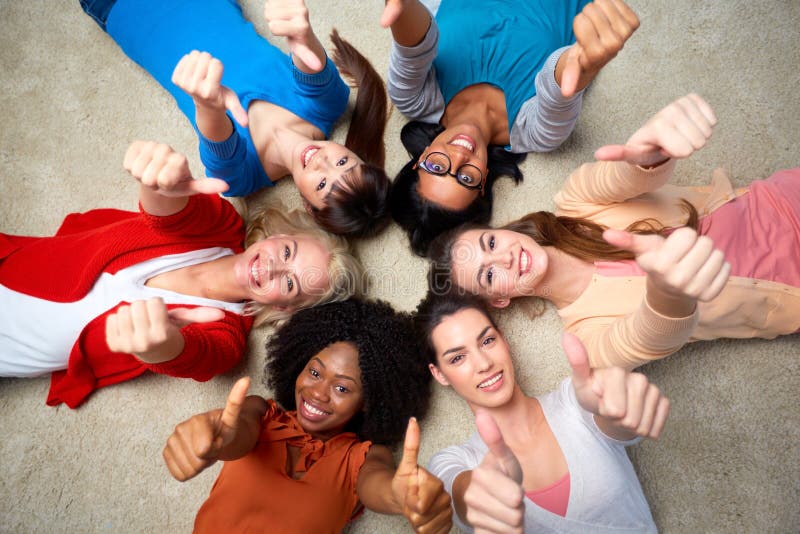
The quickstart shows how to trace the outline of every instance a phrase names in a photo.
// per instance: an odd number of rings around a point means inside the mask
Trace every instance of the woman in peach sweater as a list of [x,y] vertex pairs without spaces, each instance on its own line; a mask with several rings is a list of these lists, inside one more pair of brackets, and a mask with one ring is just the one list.
[[622,365],[631,368],[673,353],[688,341],[720,338],[771,338],[800,331],[800,169],[781,171],[746,188],[734,189],[724,171],[716,170],[708,187],[682,187],[667,185],[677,158],[685,158],[706,144],[716,120],[713,111],[701,97],[691,94],[670,104],[654,116],[623,145],[608,145],[596,151],[597,162],[585,164],[573,172],[555,198],[556,212],[534,212],[499,229],[484,227],[462,227],[440,237],[431,247],[431,288],[441,292],[453,285],[486,298],[493,306],[504,307],[515,297],[540,297],[554,303],[567,331],[575,334],[585,343],[593,366]]

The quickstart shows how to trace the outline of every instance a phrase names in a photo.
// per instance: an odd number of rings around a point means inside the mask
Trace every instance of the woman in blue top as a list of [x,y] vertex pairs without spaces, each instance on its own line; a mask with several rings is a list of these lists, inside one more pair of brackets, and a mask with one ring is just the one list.
[[291,56],[286,55],[257,33],[234,0],[80,0],[84,10],[102,26],[128,56],[150,73],[172,96],[198,132],[201,158],[209,176],[223,179],[231,186],[226,195],[244,196],[291,174],[308,211],[323,228],[337,234],[361,235],[379,230],[387,218],[387,201],[390,183],[383,169],[385,150],[382,140],[386,122],[386,102],[384,84],[366,59],[333,31],[334,58],[344,74],[352,78],[360,90],[344,147],[326,140],[335,122],[346,109],[349,91],[309,24],[308,12],[302,0],[271,0],[265,4],[265,16],[274,35],[286,37]]
[[620,0],[583,0],[514,2],[503,0],[442,0],[388,0],[381,23],[392,28],[393,42],[387,87],[392,101],[402,113],[414,121],[404,127],[400,137],[412,157],[394,180],[391,208],[393,218],[408,232],[413,250],[423,256],[431,240],[441,232],[467,221],[488,221],[491,213],[493,179],[506,173],[519,182],[523,177],[517,165],[527,152],[554,150],[568,137],[575,125],[581,106],[582,92],[603,66],[615,56],[638,26],[638,17]]

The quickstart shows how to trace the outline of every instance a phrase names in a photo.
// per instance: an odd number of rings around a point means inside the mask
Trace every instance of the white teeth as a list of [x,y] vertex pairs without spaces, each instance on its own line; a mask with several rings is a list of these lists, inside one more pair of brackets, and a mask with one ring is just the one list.
[[312,149],[308,149],[304,155],[304,163],[303,161],[304,166],[307,165],[313,156],[319,149],[315,148],[310,148]]
[[327,415],[327,413],[316,408],[311,405],[307,402],[303,400],[305,408],[308,412],[309,412],[316,415]]
[[523,250],[520,254],[520,273],[524,273],[527,271],[528,263],[528,254]]
[[465,148],[471,152],[474,151],[474,146],[470,143],[464,139],[458,138],[450,142],[450,144],[457,145]]
[[257,268],[258,261],[254,261],[252,264],[251,269],[251,275],[257,286],[261,286],[260,274]]
[[478,385],[479,388],[485,388],[490,386],[494,384],[500,380],[504,374],[501,372],[499,373],[493,377],[483,382]]

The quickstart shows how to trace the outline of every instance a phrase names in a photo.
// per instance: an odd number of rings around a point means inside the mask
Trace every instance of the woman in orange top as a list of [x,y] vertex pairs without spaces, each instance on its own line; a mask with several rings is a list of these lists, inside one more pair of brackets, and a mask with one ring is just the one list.
[[397,313],[386,303],[351,300],[298,312],[268,341],[267,386],[275,393],[275,401],[256,396],[245,397],[249,382],[246,377],[235,384],[224,409],[198,414],[177,426],[164,451],[164,458],[173,477],[184,482],[218,460],[226,461],[207,501],[202,506],[195,521],[195,532],[231,532],[268,530],[272,532],[338,532],[365,507],[381,513],[405,515],[416,531],[448,532],[451,527],[450,499],[439,480],[417,464],[420,431],[413,417],[408,423],[403,457],[396,470],[389,446],[399,442],[409,417],[424,415],[428,405],[430,374],[415,356],[420,350],[407,316]]

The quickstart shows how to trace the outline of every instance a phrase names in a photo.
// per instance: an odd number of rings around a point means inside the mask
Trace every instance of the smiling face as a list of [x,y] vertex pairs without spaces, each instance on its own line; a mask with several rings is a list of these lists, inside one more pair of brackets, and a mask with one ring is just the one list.
[[547,271],[549,260],[546,250],[527,235],[508,230],[490,229],[477,229],[466,231],[460,235],[453,245],[451,270],[453,282],[463,289],[487,299],[495,306],[503,306],[508,304],[508,300],[520,296],[529,296],[541,293],[545,289],[539,286]]
[[487,164],[488,157],[487,144],[478,129],[467,125],[459,125],[446,129],[434,138],[418,160],[419,165],[432,152],[440,152],[447,155],[451,164],[449,173],[441,176],[427,172],[421,165],[417,170],[419,181],[417,187],[418,194],[427,200],[444,208],[457,211],[461,211],[467,208],[480,194],[480,189],[469,189],[459,184],[454,175],[461,166],[469,164],[475,166],[482,173],[484,184],[488,173]]
[[283,309],[292,310],[316,301],[328,290],[330,283],[328,268],[330,260],[330,253],[320,241],[305,235],[286,235],[280,234],[258,241],[237,256],[234,268],[235,281],[245,292],[249,300]]
[[443,385],[452,387],[472,408],[501,406],[510,400],[515,388],[515,376],[508,344],[486,315],[474,308],[465,308],[443,319],[432,331],[431,338],[435,351],[437,364],[428,365],[435,379]]
[[343,177],[349,177],[358,182],[361,178],[361,165],[363,161],[355,153],[344,146],[330,141],[315,141],[299,145],[293,158],[291,173],[301,195],[308,205],[317,209],[323,209],[325,205],[325,199],[334,185],[338,184],[343,187]]
[[295,387],[295,399],[297,410],[297,418],[302,427],[315,438],[325,440],[329,439],[341,433],[349,421],[363,409],[363,388],[361,380],[361,372],[358,362],[358,349],[350,342],[337,342],[330,345],[310,359],[296,380]]

